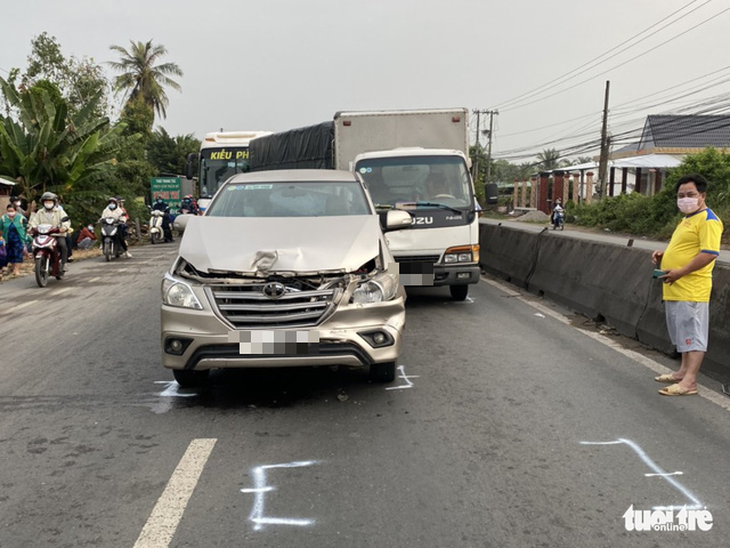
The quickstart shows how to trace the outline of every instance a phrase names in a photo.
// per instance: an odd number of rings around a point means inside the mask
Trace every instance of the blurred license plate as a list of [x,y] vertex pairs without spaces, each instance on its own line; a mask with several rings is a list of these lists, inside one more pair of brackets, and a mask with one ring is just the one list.
[[402,262],[398,263],[399,269],[399,276],[400,284],[404,286],[434,286],[434,264],[429,262]]
[[300,355],[317,354],[319,349],[319,332],[311,330],[252,330],[248,331],[230,331],[228,337],[229,342],[239,344],[239,353],[243,355],[288,355],[295,354]]

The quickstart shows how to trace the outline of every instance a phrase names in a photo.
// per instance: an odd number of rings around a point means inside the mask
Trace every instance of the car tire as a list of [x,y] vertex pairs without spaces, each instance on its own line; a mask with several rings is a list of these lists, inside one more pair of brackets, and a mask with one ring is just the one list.
[[464,301],[468,295],[469,287],[468,285],[450,285],[450,292],[453,299],[457,301]]
[[176,381],[182,388],[189,388],[201,386],[206,383],[209,375],[209,370],[182,370],[174,369],[173,374]]
[[369,374],[372,381],[383,383],[393,382],[395,378],[396,365],[395,362],[388,362],[384,363],[371,364]]

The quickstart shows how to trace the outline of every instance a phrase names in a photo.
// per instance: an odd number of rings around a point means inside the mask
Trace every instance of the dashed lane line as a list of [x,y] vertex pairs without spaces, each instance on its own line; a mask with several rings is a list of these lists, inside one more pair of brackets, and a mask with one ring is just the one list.
[[151,513],[133,548],[167,548],[171,541],[182,518],[184,511],[207,461],[212,451],[217,439],[196,439],[192,440]]
[[60,289],[58,289],[53,291],[49,293],[49,297],[50,296],[54,297],[68,292],[72,290],[74,288],[68,287]]
[[30,300],[32,301],[27,301],[8,309],[3,310],[3,312],[9,314],[17,311],[37,303],[39,301],[35,300]]
[[[625,348],[619,343],[604,335],[582,329],[572,325],[569,319],[564,315],[542,304],[524,298],[521,293],[498,281],[481,276],[481,280],[489,284],[507,294],[511,297],[515,298],[539,311],[543,314],[557,320],[566,325],[571,326],[579,332],[620,353],[658,374],[672,373],[673,369],[668,368],[656,361],[635,351]],[[699,396],[708,400],[726,410],[730,411],[730,400],[709,388],[698,393]]]

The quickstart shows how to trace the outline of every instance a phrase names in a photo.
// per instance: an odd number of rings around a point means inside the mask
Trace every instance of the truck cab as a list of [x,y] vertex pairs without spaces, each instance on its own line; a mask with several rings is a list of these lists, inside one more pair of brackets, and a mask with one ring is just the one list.
[[477,204],[465,154],[461,150],[407,147],[390,150],[363,153],[356,156],[352,167],[364,180],[377,210],[382,213],[392,209],[408,211],[412,216],[411,229],[388,234],[388,244],[399,267],[402,284],[408,286],[449,286],[453,299],[462,300],[468,296],[468,284],[478,283],[480,274],[479,258]]

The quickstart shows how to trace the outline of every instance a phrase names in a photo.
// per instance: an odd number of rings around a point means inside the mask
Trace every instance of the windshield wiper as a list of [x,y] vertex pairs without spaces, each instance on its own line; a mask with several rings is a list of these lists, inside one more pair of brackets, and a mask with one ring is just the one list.
[[449,210],[455,213],[461,214],[465,213],[461,210],[447,205],[442,203],[426,201],[417,201],[413,202],[400,203],[397,205],[406,206],[410,206],[414,205],[417,207],[421,206],[428,207],[436,207]]
[[391,209],[394,207],[390,204],[383,204],[375,203],[374,206],[377,209]]

